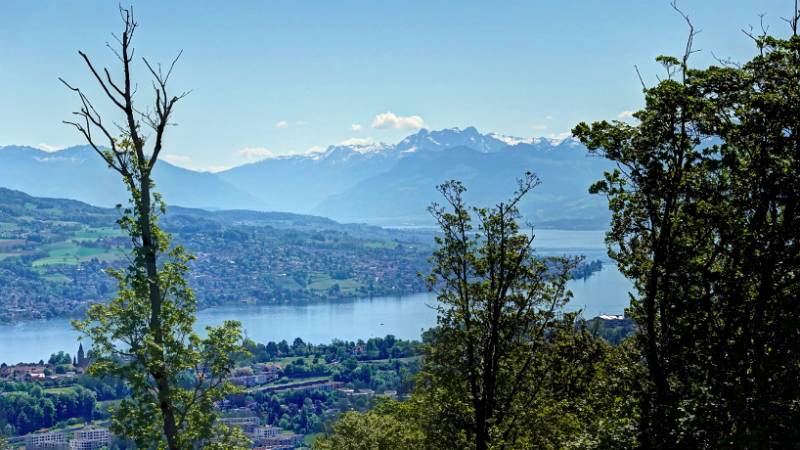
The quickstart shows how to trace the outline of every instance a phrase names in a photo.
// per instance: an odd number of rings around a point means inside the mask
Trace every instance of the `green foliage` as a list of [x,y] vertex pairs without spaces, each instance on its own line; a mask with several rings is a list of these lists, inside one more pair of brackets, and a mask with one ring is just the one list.
[[63,351],[60,351],[51,355],[48,361],[48,364],[53,365],[69,365],[73,363],[71,356]]
[[640,389],[641,418],[639,432],[648,447],[693,448],[790,448],[798,441],[800,357],[800,310],[797,303],[800,230],[798,203],[800,178],[800,40],[795,30],[787,40],[765,35],[753,36],[759,54],[746,64],[696,70],[688,67],[692,33],[684,59],[661,57],[669,77],[644,91],[646,107],[634,115],[639,123],[605,122],[578,125],[572,132],[594,151],[617,163],[618,168],[592,187],[592,191],[606,195],[614,217],[607,238],[610,253],[623,273],[635,282],[638,294],[632,301],[630,312],[639,325],[637,345],[646,362],[645,381]]
[[412,409],[410,404],[391,401],[384,401],[371,410],[365,413],[347,412],[336,422],[330,435],[317,439],[313,446],[313,450],[398,450],[421,449],[427,448],[424,434],[417,424],[412,419],[415,413]]
[[637,330],[635,321],[627,317],[622,319],[606,320],[598,318],[587,320],[585,324],[587,328],[591,330],[596,335],[602,338],[609,343],[615,346],[621,345],[627,339],[633,336]]
[[[113,137],[95,108],[82,91],[64,82],[67,87],[78,94],[82,107],[75,114],[79,121],[70,122],[111,169],[119,174],[130,195],[129,206],[120,208],[119,228],[131,239],[128,268],[107,270],[118,284],[118,292],[110,302],[94,304],[88,309],[86,319],[73,322],[74,326],[92,341],[90,374],[101,377],[110,376],[124,380],[131,393],[113,408],[112,429],[115,433],[134,442],[138,448],[179,450],[197,448],[245,448],[246,440],[240,431],[215,425],[214,403],[235,391],[225,380],[234,366],[234,356],[241,353],[241,325],[227,320],[222,327],[206,329],[208,337],[203,339],[192,330],[197,306],[195,297],[185,278],[192,258],[181,246],[171,246],[171,236],[158,226],[158,219],[166,213],[166,206],[157,192],[151,175],[162,148],[164,132],[170,121],[173,108],[183,95],[169,96],[166,85],[175,62],[166,73],[144,61],[151,75],[156,94],[154,111],[151,115],[135,113],[131,74],[132,37],[137,26],[130,9],[119,8],[125,27],[118,41],[124,80],[118,82],[125,90],[119,89],[110,76],[105,79],[95,76],[111,102],[124,117],[120,138]],[[152,147],[146,148],[147,137],[141,133],[143,124],[153,130]],[[90,59],[81,53],[90,71],[98,75]],[[101,147],[92,136],[107,138],[107,147]]]
[[75,418],[79,418],[84,421],[89,421],[93,419],[96,409],[96,397],[93,392],[81,387],[54,391],[48,390],[44,392],[38,384],[28,383],[5,383],[0,386],[0,390],[4,391],[0,397],[0,435],[7,431],[11,435],[22,435],[46,427],[53,427],[56,423]]
[[[539,181],[531,174],[526,175],[513,199],[494,208],[469,208],[463,201],[464,186],[454,180],[439,187],[450,209],[434,204],[431,209],[442,230],[427,283],[438,292],[438,326],[425,333],[422,366],[409,400],[393,403],[364,414],[350,413],[342,417],[327,436],[317,441],[315,448],[389,449],[402,448],[437,449],[554,449],[573,448],[622,449],[635,447],[636,404],[631,394],[637,375],[634,355],[625,347],[614,348],[593,333],[575,313],[564,313],[562,309],[572,294],[565,287],[577,261],[563,258],[541,259],[532,252],[533,237],[519,230],[517,204]],[[355,361],[344,360],[342,367],[354,366]]]
[[[158,228],[155,211],[151,211],[152,234],[158,236],[159,252],[166,257],[158,271],[158,284],[164,295],[161,305],[160,322],[164,339],[160,345],[155,342],[151,326],[151,307],[147,274],[141,263],[143,248],[135,245],[131,258],[133,262],[126,270],[109,270],[110,274],[117,280],[119,288],[117,297],[107,304],[95,304],[90,307],[85,320],[74,323],[91,340],[94,359],[88,371],[94,376],[113,376],[126,380],[131,395],[114,408],[113,430],[120,435],[130,438],[142,447],[148,447],[163,440],[163,419],[156,393],[157,387],[153,372],[162,371],[170,384],[170,403],[176,413],[181,447],[188,448],[199,442],[211,442],[228,435],[227,431],[214,428],[213,402],[233,392],[234,388],[224,380],[234,366],[232,355],[240,351],[241,329],[239,322],[226,321],[221,327],[207,328],[207,338],[201,339],[192,329],[196,307],[195,297],[185,280],[191,258],[180,246],[170,247],[170,237]],[[119,225],[137,241],[140,233],[135,207],[125,210]]]
[[575,261],[557,260],[555,272],[545,261],[532,255],[533,238],[519,231],[517,204],[539,181],[531,174],[527,174],[518,191],[508,203],[502,203],[495,208],[469,208],[463,201],[464,186],[454,180],[439,187],[450,210],[435,204],[430,208],[444,235],[436,240],[440,247],[434,253],[429,285],[438,291],[439,309],[438,324],[433,343],[428,349],[420,388],[428,406],[436,408],[430,415],[438,418],[434,425],[443,434],[442,445],[456,436],[458,446],[482,450],[497,445],[516,446],[523,440],[521,434],[533,424],[518,420],[542,400],[542,388],[551,373],[545,361],[554,342],[544,334],[565,322],[558,312],[571,296],[565,286]]

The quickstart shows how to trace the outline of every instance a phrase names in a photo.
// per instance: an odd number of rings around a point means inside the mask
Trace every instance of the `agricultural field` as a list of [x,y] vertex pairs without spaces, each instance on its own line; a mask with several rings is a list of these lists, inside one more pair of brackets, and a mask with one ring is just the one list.
[[336,290],[337,289],[345,293],[355,293],[362,285],[360,282],[351,278],[339,279],[335,279],[326,274],[315,274],[310,277],[310,283],[306,286],[310,289],[316,291],[327,291],[332,289]]
[[83,237],[70,236],[69,240],[45,245],[41,249],[47,256],[37,259],[32,262],[32,267],[38,267],[52,265],[77,265],[94,259],[104,262],[112,262],[124,258],[125,254],[123,248],[110,245],[101,245],[104,243],[100,239],[89,237],[96,230],[81,230],[81,233],[75,233]]

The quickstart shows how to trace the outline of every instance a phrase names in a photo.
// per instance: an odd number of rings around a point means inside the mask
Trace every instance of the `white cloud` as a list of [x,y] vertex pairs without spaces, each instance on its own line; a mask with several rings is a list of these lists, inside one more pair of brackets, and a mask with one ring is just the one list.
[[352,124],[350,128],[351,128],[352,131],[357,132],[361,131],[362,130],[362,126],[363,125],[355,123],[357,124]]
[[236,155],[243,158],[248,161],[255,161],[274,157],[277,155],[272,150],[262,147],[247,147],[236,151]]
[[307,154],[320,153],[325,151],[325,148],[320,146],[312,146],[304,152],[298,154]]
[[193,159],[189,156],[185,155],[173,154],[164,154],[159,157],[167,162],[172,164],[183,165],[189,164]]
[[625,111],[620,112],[617,116],[618,119],[623,119],[621,120],[632,118],[635,111],[623,110]]
[[372,122],[372,128],[379,129],[403,129],[414,130],[422,128],[425,126],[424,120],[419,116],[415,115],[409,116],[399,116],[389,111],[376,115]]
[[301,127],[307,124],[307,122],[302,120],[299,120],[295,122],[295,124],[297,127]]
[[279,129],[284,129],[288,127],[289,125],[289,123],[288,122],[284,120],[281,120],[276,123],[275,127]]
[[45,143],[41,143],[35,146],[35,147],[43,151],[48,152],[55,152],[61,150],[65,148],[64,146],[58,146],[50,145]]
[[553,116],[551,115],[546,115],[545,118],[545,120],[552,120],[553,118]]
[[343,141],[338,145],[348,146],[369,145],[374,144],[374,140],[371,137],[361,138],[354,137]]
[[548,125],[544,124],[535,124],[531,126],[534,131],[542,131],[547,129],[548,127]]

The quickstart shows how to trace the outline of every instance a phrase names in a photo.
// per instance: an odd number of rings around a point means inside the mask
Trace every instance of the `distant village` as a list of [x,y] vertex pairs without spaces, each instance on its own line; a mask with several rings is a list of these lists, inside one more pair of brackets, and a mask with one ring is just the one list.
[[91,361],[86,356],[82,343],[80,343],[76,356],[72,358],[71,363],[66,363],[57,357],[69,359],[69,355],[62,353],[54,355],[49,362],[40,361],[39,363],[21,363],[9,366],[5,363],[0,364],[0,379],[6,380],[23,382],[36,381],[57,381],[74,378],[78,375],[83,374]]
[[[386,381],[385,377],[408,370],[411,375],[418,353],[417,344],[388,337],[364,341],[317,346],[308,345],[297,339],[291,345],[285,341],[266,345],[252,344],[253,360],[237,367],[227,380],[240,388],[241,393],[216,403],[219,424],[240,429],[252,442],[252,448],[258,450],[282,450],[306,448],[309,434],[295,431],[297,418],[302,415],[317,415],[319,420],[330,421],[345,411],[366,409],[378,398],[401,398],[403,381],[399,378]],[[120,450],[134,447],[113,434],[106,418],[82,421],[78,420],[50,428],[39,429],[9,438],[9,444],[16,449],[105,449]],[[48,361],[0,366],[0,382],[33,385],[55,390],[69,389],[82,377],[91,377],[86,371],[91,362],[90,355],[80,343],[74,358],[63,352],[53,354]],[[324,422],[318,422],[316,426],[306,426],[318,433]],[[277,420],[279,415],[292,418],[291,422]],[[292,403],[296,398],[304,406],[298,407]],[[10,395],[15,392],[0,392],[0,397]]]

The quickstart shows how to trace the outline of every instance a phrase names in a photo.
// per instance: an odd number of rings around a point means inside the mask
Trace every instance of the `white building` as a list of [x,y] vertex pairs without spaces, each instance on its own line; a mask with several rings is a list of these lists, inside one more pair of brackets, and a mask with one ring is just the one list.
[[246,432],[251,432],[259,425],[259,421],[258,417],[252,416],[246,416],[242,417],[223,417],[217,419],[217,423],[225,425],[229,427],[237,427],[241,429]]
[[281,434],[276,436],[265,438],[261,446],[255,449],[266,449],[293,448],[303,444],[303,436],[296,434]]
[[251,433],[247,433],[248,437],[252,439],[256,443],[262,443],[268,438],[275,437],[281,434],[283,430],[281,428],[268,425],[264,426],[256,427]]
[[68,437],[65,432],[51,432],[30,434],[25,437],[25,448],[31,450],[62,450],[68,448]]
[[88,428],[77,431],[74,435],[72,440],[70,440],[69,445],[70,450],[94,450],[102,448],[110,444],[112,436],[108,429],[102,428]]

